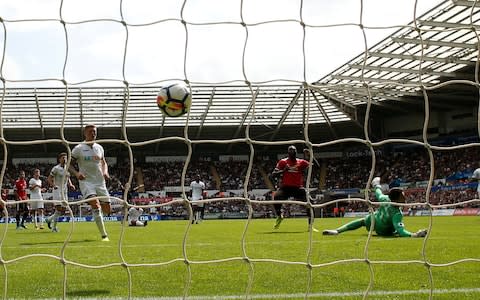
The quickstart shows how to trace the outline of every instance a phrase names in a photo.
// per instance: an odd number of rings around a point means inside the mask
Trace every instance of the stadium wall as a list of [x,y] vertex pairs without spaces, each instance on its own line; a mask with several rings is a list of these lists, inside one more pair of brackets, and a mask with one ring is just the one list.
[[[476,124],[476,117],[477,113],[476,108],[472,106],[470,109],[458,109],[450,111],[439,111],[430,114],[428,127],[431,139],[443,135],[453,134],[459,132],[473,130],[472,124]],[[384,118],[384,131],[387,137],[396,136],[400,136],[414,138],[422,138],[423,121],[426,120],[422,110],[419,114],[412,114],[399,116],[388,118]],[[401,127],[397,126],[402,123]]]

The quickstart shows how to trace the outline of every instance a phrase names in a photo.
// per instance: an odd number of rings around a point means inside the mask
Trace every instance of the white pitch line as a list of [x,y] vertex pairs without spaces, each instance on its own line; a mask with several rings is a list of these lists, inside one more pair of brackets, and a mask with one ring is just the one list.
[[[145,298],[133,297],[132,300],[182,300],[186,299],[193,300],[212,300],[229,299],[227,300],[245,299],[247,295],[220,295],[216,296],[189,296],[185,298],[181,297],[149,297]],[[402,296],[411,295],[430,294],[430,290],[426,289],[422,289],[420,290],[404,290],[382,291],[372,291],[367,295],[374,296],[379,296],[398,295]],[[305,293],[294,293],[292,294],[250,294],[248,299],[292,299],[296,298],[301,299],[305,298]],[[309,293],[308,297],[321,297],[326,298],[364,296],[364,291],[357,291],[355,292],[336,292],[314,293]],[[451,294],[462,293],[460,294],[469,293],[480,293],[480,288],[456,288],[454,289],[434,289],[433,294]],[[109,300],[119,300],[125,298],[112,297],[102,298],[102,299]],[[84,300],[97,299],[99,298],[80,298]]]

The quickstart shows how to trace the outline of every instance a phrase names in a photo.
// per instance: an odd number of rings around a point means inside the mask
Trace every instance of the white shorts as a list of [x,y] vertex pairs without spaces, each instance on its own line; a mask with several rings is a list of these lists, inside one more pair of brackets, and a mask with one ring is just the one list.
[[[29,199],[32,200],[36,200],[38,201],[30,202],[30,206],[31,210],[42,209],[44,209],[44,203],[43,199]],[[40,201],[37,200],[42,200]]]
[[110,203],[110,198],[105,182],[97,183],[95,183],[89,182],[85,180],[79,180],[79,182],[80,190],[84,198],[85,199],[89,198],[92,196],[98,196],[103,198],[99,198],[99,201],[103,203]]
[[[60,190],[62,189],[56,188],[58,189],[54,189],[52,193],[53,195],[53,200],[59,201],[63,201],[64,200],[68,201],[68,197],[65,191]],[[53,205],[57,206],[60,205],[65,207],[68,206],[64,203],[58,203],[58,202]]]
[[[204,203],[198,203],[197,200],[196,200],[192,200],[191,202],[192,206],[202,208],[204,207]],[[198,199],[198,200],[202,200],[203,199]]]

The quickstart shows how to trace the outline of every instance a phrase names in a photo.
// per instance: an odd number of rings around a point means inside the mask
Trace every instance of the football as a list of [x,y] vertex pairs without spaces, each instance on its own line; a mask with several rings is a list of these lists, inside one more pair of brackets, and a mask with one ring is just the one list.
[[176,83],[161,88],[157,96],[157,104],[164,115],[171,117],[179,117],[187,113],[191,105],[191,95],[189,89],[185,86],[181,84]]

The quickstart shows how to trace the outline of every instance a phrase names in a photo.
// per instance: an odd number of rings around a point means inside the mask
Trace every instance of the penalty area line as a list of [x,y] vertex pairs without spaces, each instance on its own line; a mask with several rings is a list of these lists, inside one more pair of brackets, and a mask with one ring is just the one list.
[[[371,291],[367,294],[370,296],[380,296],[397,295],[401,296],[425,294],[430,294],[430,289],[421,289],[419,290],[403,290],[381,291]],[[248,299],[297,299],[306,297],[304,293],[294,293],[290,294],[250,294]],[[357,291],[355,292],[335,292],[313,293],[309,293],[308,297],[330,298],[341,297],[348,297],[363,296],[365,291]],[[451,289],[437,289],[433,290],[433,294],[437,294],[474,293],[480,293],[480,288],[455,288]],[[187,296],[186,299],[198,300],[241,299],[245,299],[245,295],[218,295],[216,296]],[[186,298],[183,297],[148,297],[144,298],[138,297],[131,297],[135,300],[182,300]],[[124,298],[101,298],[112,300],[122,299]],[[81,298],[84,299],[98,299],[96,298]]]

